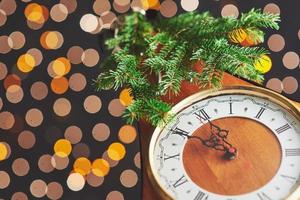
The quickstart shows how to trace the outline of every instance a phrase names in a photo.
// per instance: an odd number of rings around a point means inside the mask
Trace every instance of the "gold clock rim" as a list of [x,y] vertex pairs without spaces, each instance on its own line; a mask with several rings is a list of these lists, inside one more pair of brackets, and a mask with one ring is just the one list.
[[[258,97],[262,98],[267,99],[272,102],[281,106],[288,111],[300,122],[300,106],[294,102],[276,92],[261,87],[255,86],[225,86],[222,88],[217,90],[215,89],[209,89],[198,92],[184,99],[178,103],[171,109],[170,113],[176,114],[190,105],[198,101],[205,100],[205,99],[221,95],[232,94],[244,94]],[[155,190],[158,191],[160,197],[166,200],[173,200],[164,189],[162,185],[158,181],[158,174],[154,170],[154,158],[153,154],[156,141],[164,127],[156,127],[151,137],[148,153],[148,157],[146,167],[146,171],[150,181]],[[288,196],[285,200],[300,200],[300,183],[298,183],[296,187]]]

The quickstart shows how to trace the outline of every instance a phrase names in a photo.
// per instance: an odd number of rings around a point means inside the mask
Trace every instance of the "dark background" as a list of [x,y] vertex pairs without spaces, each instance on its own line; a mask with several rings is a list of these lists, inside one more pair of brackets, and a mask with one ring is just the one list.
[[[24,99],[18,104],[11,104],[6,98],[2,80],[0,80],[0,96],[4,104],[0,112],[9,110],[18,120],[18,124],[10,130],[0,130],[0,140],[9,144],[12,150],[11,156],[6,160],[0,162],[0,170],[6,171],[10,176],[11,181],[9,187],[0,191],[0,199],[10,199],[15,192],[21,191],[27,194],[28,199],[35,199],[31,194],[29,188],[32,181],[36,179],[41,179],[48,183],[55,181],[59,182],[63,187],[64,193],[62,199],[81,199],[85,200],[104,199],[110,191],[116,190],[122,192],[124,199],[133,200],[141,198],[141,180],[140,169],[134,165],[134,158],[140,150],[138,137],[132,144],[125,144],[127,152],[125,158],[121,160],[117,166],[112,168],[101,186],[94,188],[86,184],[83,190],[76,192],[71,191],[66,184],[67,177],[71,170],[74,158],[70,155],[70,163],[67,169],[61,171],[57,170],[47,174],[40,171],[37,165],[39,157],[45,153],[53,154],[53,145],[56,140],[63,137],[64,130],[71,125],[78,125],[83,132],[82,142],[88,145],[90,149],[90,159],[96,159],[106,150],[111,143],[118,141],[118,131],[125,123],[121,117],[112,117],[108,110],[109,103],[112,99],[119,98],[119,91],[110,91],[96,92],[92,82],[102,70],[98,67],[88,68],[81,64],[72,66],[71,72],[65,77],[69,78],[73,73],[80,72],[87,78],[87,87],[82,92],[75,92],[69,89],[65,94],[58,95],[49,90],[48,96],[43,101],[35,101],[30,94],[30,87],[36,81],[41,80],[49,86],[51,81],[47,71],[48,63],[57,57],[65,56],[70,46],[79,45],[84,49],[93,48],[99,52],[101,63],[109,53],[104,48],[104,40],[113,34],[108,30],[104,30],[98,35],[94,35],[84,32],[78,24],[82,16],[87,13],[94,13],[92,8],[94,1],[77,1],[77,8],[75,12],[71,13],[65,21],[58,23],[49,19],[41,29],[35,30],[28,28],[24,15],[24,9],[28,3],[17,0],[17,9],[13,14],[7,17],[7,21],[0,29],[0,35],[8,35],[12,32],[17,30],[22,32],[26,38],[25,46],[19,50],[13,50],[6,54],[0,54],[0,62],[5,63],[10,74],[14,73],[17,58],[31,48],[37,48],[42,51],[44,58],[42,64],[22,79],[22,88],[24,92]],[[299,56],[300,50],[299,36],[300,22],[300,5],[299,1],[291,0],[272,1],[268,0],[251,0],[229,1],[200,0],[198,12],[210,10],[215,16],[219,16],[224,5],[233,4],[237,6],[240,13],[245,12],[254,7],[263,9],[268,3],[276,3],[280,9],[281,15],[280,31],[268,30],[266,36],[266,41],[274,33],[281,34],[285,40],[285,48],[279,52],[271,52],[273,67],[271,71],[266,74],[266,84],[269,79],[276,78],[282,80],[289,75],[300,81],[300,71],[299,66],[291,70],[284,67],[282,61],[284,54],[289,51],[295,51]],[[41,47],[39,40],[40,35],[47,30],[58,30],[64,37],[64,43],[62,47],[56,50],[46,50]],[[55,100],[62,97],[69,99],[72,104],[71,114],[64,118],[58,117],[52,112],[52,106]],[[44,115],[44,120],[42,125],[36,128],[29,127],[24,120],[25,113],[32,107],[40,109]],[[111,133],[109,139],[101,143],[94,140],[91,135],[91,131],[94,125],[99,122],[103,122],[109,125]],[[35,134],[37,142],[31,150],[25,150],[19,147],[17,140],[18,134],[23,130],[30,130]],[[102,107],[99,113],[93,115],[86,112],[83,107],[83,102],[86,97],[93,94],[99,96],[102,101]],[[14,174],[11,168],[13,161],[21,156],[30,162],[30,173],[23,177],[19,177]],[[133,169],[139,176],[138,182],[133,188],[126,188],[120,182],[120,175],[124,169]],[[60,2],[56,0],[47,0],[45,1],[30,1],[44,5],[50,10],[53,5]],[[282,94],[296,101],[300,101],[300,88],[292,94],[287,94],[283,90]],[[180,1],[176,1],[178,9],[177,14],[185,12],[181,7]],[[267,42],[261,45],[268,49]],[[116,15],[120,14],[112,8]],[[50,143],[47,137],[51,138]]]

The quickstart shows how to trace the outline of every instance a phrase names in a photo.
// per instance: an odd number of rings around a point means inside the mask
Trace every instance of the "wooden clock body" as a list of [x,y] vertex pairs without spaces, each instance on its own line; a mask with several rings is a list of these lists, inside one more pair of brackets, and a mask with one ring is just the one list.
[[[257,138],[250,134],[258,131],[267,133],[271,131],[265,127],[257,123],[252,122],[249,120],[243,119],[236,117],[238,118],[230,118],[223,120],[216,121],[217,125],[224,128],[239,124],[243,127],[242,131],[250,133],[247,138],[244,138],[245,143],[250,141],[264,147],[264,148],[255,149],[241,143],[239,148],[244,148],[243,151],[248,152],[247,155],[253,155],[250,157],[240,157],[238,162],[221,170],[217,169],[211,169],[218,166],[208,162],[226,162],[223,160],[212,160],[204,154],[196,161],[190,159],[197,157],[196,155],[207,150],[206,147],[197,145],[198,144],[193,145],[193,141],[189,141],[184,150],[184,154],[186,154],[183,161],[186,165],[191,167],[186,168],[188,174],[196,170],[211,171],[215,173],[207,173],[206,177],[200,176],[202,175],[192,177],[193,181],[212,191],[222,194],[236,194],[248,192],[265,184],[276,172],[280,163],[281,151],[279,147],[278,142],[273,134],[263,134],[263,140],[261,137]],[[139,130],[141,138],[143,173],[143,200],[158,200],[162,198],[157,194],[159,193],[153,187],[146,171],[147,165],[149,165],[147,157],[151,136],[155,128],[141,120],[139,124]],[[220,180],[224,182],[230,177],[230,173],[235,172],[243,173],[243,169],[247,167],[256,169],[255,165],[259,165],[261,162],[265,162],[264,166],[259,167],[259,170],[248,170],[256,176],[247,175],[247,180],[240,180],[232,185],[227,185],[223,187],[219,187],[211,182],[209,181],[203,182],[203,180],[212,180],[216,177]],[[164,99],[175,104],[179,102],[183,99],[195,93],[200,91],[198,87],[185,82],[183,82],[180,96],[172,97],[171,100]],[[223,81],[223,86],[246,86],[252,84],[225,73]],[[239,129],[231,132],[231,136],[232,141],[238,140],[238,135]],[[194,135],[203,134],[208,127],[205,126],[195,132]],[[189,162],[206,162],[206,165],[197,165],[189,164]],[[271,153],[273,157],[269,159],[265,159],[266,155]],[[205,166],[202,168],[194,168],[191,166]],[[210,164],[210,169],[208,170],[204,168]],[[249,184],[244,184],[241,188],[241,182]],[[264,149],[262,152],[258,149]],[[264,144],[267,142],[268,145]]]

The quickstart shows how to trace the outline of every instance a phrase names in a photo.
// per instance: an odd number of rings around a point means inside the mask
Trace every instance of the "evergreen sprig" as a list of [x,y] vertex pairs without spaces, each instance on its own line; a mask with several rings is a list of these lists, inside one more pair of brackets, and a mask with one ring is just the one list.
[[[256,47],[244,47],[240,45],[234,44],[230,41],[229,34],[239,29],[245,31],[252,40],[256,43],[262,42],[264,35],[263,28],[267,28],[278,29],[279,16],[267,13],[263,13],[258,9],[253,9],[246,13],[242,14],[239,19],[233,17],[215,18],[208,11],[201,14],[192,12],[179,15],[170,19],[164,19],[153,21],[149,21],[143,14],[135,12],[128,15],[123,19],[119,19],[115,31],[115,37],[107,40],[106,43],[107,47],[112,50],[112,54],[104,63],[105,67],[102,72],[95,81],[95,85],[98,90],[114,88],[116,90],[122,87],[130,88],[131,94],[135,99],[126,109],[123,115],[130,124],[136,120],[145,119],[154,126],[162,124],[170,120],[173,117],[167,113],[171,110],[171,105],[163,101],[161,97],[173,94],[177,95],[180,91],[182,81],[186,80],[196,84],[200,87],[210,86],[220,88],[224,71],[234,75],[260,83],[263,81],[263,75],[253,66],[254,61],[258,59],[263,54],[269,53],[264,48]],[[200,61],[204,63],[200,74],[193,67],[195,63]]]

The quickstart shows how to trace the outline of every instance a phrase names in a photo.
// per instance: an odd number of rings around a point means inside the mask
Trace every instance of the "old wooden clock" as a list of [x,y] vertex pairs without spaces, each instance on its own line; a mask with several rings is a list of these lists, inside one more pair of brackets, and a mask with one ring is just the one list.
[[216,90],[208,90],[197,93],[185,99],[176,105],[171,111],[174,115],[174,120],[162,127],[156,128],[152,136],[149,148],[149,159],[148,174],[155,189],[163,199],[194,200],[279,200],[284,199],[295,200],[300,198],[299,180],[300,174],[300,112],[296,105],[280,95],[269,90],[253,86],[234,86]]

